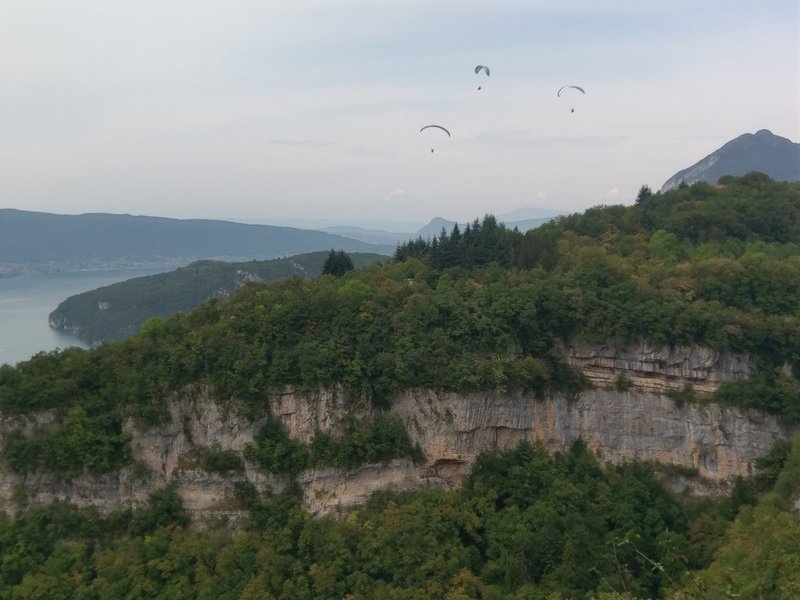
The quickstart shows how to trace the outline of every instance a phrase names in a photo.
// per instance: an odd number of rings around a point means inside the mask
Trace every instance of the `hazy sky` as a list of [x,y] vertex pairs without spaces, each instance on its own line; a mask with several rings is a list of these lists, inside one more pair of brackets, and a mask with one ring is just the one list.
[[[800,20],[798,0],[617,1],[535,0],[0,0],[0,206],[58,213],[108,212],[180,217],[278,220],[310,217],[351,221],[399,220],[424,223],[434,216],[462,220],[534,206],[573,211],[603,203],[631,203],[643,183],[657,190],[667,178],[741,134],[764,129],[800,142]],[[558,98],[555,92],[564,84],[581,85],[587,93]],[[437,130],[418,131],[429,123],[448,127],[452,139]],[[472,72],[476,64],[490,66],[491,77]]]

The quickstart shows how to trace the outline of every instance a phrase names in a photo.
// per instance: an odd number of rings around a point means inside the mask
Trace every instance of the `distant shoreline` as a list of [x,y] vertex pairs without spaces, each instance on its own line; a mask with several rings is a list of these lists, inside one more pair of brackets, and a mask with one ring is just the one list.
[[116,261],[110,262],[78,262],[74,263],[50,261],[46,263],[31,263],[27,264],[13,263],[0,263],[0,279],[9,279],[28,274],[86,273],[97,273],[115,270],[151,270],[156,269],[173,270],[189,264],[197,259],[188,259],[157,261],[137,262]]

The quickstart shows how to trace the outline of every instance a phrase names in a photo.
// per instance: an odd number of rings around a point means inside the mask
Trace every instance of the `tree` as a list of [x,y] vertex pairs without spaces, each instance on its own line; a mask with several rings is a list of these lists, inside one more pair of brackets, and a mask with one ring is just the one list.
[[642,185],[638,193],[636,200],[636,204],[641,204],[639,203],[645,202],[652,197],[653,193],[650,187],[646,185]]
[[322,273],[339,277],[354,269],[354,265],[352,260],[348,254],[341,250],[336,252],[332,248],[323,266]]

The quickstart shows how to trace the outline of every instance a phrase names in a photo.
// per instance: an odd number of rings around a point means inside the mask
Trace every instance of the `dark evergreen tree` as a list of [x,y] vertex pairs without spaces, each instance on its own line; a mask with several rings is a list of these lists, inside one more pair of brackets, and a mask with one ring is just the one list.
[[646,201],[651,197],[652,197],[653,193],[650,187],[646,185],[643,185],[638,192],[636,200],[636,205]]
[[327,274],[335,276],[341,276],[355,268],[352,260],[347,253],[341,250],[336,252],[332,248],[323,266],[322,273],[323,275]]

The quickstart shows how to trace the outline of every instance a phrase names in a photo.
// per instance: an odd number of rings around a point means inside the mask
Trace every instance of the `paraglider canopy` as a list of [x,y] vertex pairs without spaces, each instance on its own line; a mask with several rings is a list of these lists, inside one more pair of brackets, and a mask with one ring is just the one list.
[[[443,131],[448,135],[446,136],[451,137],[451,135],[449,131],[445,128],[439,125],[431,124],[433,125],[427,125],[421,128],[419,132],[422,132],[427,129],[431,128],[438,129]],[[431,153],[433,153],[435,148],[431,148]]]
[[452,137],[449,131],[445,128],[439,125],[426,125],[420,129],[420,133],[421,132],[429,128],[436,128],[440,129],[445,132],[448,136],[448,137]]
[[[557,93],[557,95],[559,98],[564,90],[573,89],[577,90],[585,95],[585,91],[582,87],[573,85],[565,85],[560,88]],[[575,109],[573,105],[570,110],[571,114],[575,112]]]
[[582,87],[573,85],[565,85],[560,88],[557,93],[557,96],[560,97],[562,93],[565,89],[575,89],[579,91],[583,94],[585,95],[585,91]]
[[[481,71],[485,72],[486,76],[490,76],[490,71],[489,67],[482,65],[478,65],[474,67],[474,70],[475,74],[479,74]],[[480,86],[478,86],[477,90],[481,90],[483,88]]]

